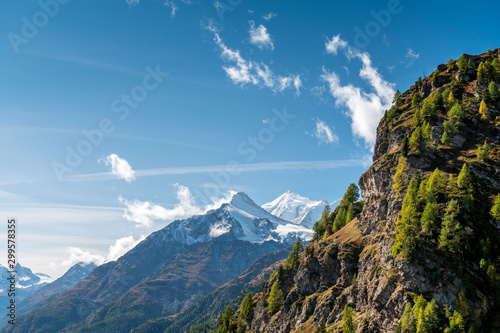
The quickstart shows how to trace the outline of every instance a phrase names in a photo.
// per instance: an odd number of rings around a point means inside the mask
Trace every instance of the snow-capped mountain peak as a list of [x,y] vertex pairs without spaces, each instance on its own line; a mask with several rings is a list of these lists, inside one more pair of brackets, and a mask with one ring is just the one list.
[[305,239],[310,239],[312,232],[309,228],[291,223],[273,215],[258,205],[246,194],[242,192],[235,193],[230,202],[224,204],[220,207],[210,211],[203,215],[194,216],[188,219],[175,221],[164,229],[170,231],[175,241],[190,244],[215,240],[243,240],[255,243],[262,243],[266,241],[274,241],[286,243],[292,242],[298,237]]
[[[284,220],[294,222],[292,223],[299,224],[311,228],[315,222],[319,220],[326,204],[329,203],[325,200],[315,201],[305,197],[303,197],[291,191],[287,191],[271,202],[262,205],[262,208],[274,215]],[[335,203],[332,203],[331,206],[335,206]]]

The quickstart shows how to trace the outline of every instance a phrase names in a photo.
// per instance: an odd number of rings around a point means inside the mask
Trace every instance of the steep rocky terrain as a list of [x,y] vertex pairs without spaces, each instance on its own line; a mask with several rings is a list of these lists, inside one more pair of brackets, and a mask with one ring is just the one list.
[[360,177],[359,185],[364,203],[362,211],[339,231],[329,234],[339,209],[314,227],[325,232],[314,236],[314,240],[300,253],[298,266],[283,268],[266,283],[262,292],[254,296],[251,316],[248,303],[233,315],[228,310],[220,319],[219,332],[247,331],[262,332],[500,332],[500,326],[500,174],[500,49],[476,56],[465,55],[438,68],[431,76],[419,80],[407,92],[395,95],[394,104],[378,125],[373,165]]

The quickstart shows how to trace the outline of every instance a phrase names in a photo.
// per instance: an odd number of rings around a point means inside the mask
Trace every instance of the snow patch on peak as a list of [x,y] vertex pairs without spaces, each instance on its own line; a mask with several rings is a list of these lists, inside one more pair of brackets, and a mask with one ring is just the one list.
[[[262,205],[262,208],[274,215],[284,220],[310,228],[312,228],[315,222],[319,220],[326,204],[329,203],[325,200],[315,201],[305,197],[303,197],[291,191],[287,191],[271,202]],[[335,202],[331,205],[335,206]]]

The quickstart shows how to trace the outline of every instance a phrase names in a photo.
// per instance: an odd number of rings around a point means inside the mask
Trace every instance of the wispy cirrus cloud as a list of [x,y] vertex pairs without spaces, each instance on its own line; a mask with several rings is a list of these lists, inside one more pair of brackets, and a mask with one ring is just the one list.
[[335,134],[334,130],[330,127],[323,121],[319,119],[316,119],[316,128],[313,135],[317,138],[319,144],[325,143],[326,144],[332,144],[338,142],[339,140],[338,136]]
[[[362,159],[334,160],[318,161],[289,161],[265,163],[254,163],[240,164],[234,167],[236,172],[240,173],[265,171],[288,170],[312,170],[331,169],[343,167],[366,166],[366,157]],[[223,172],[227,172],[229,166],[225,165],[215,165],[211,166],[182,167],[174,168],[167,168],[135,170],[135,177],[157,176],[164,175],[206,174]],[[70,181],[97,181],[112,180],[117,178],[110,172],[108,173],[98,173],[69,176],[64,179]]]
[[323,68],[322,78],[328,85],[331,94],[336,100],[336,104],[347,108],[346,113],[351,119],[351,128],[354,135],[364,140],[367,145],[373,149],[376,137],[376,128],[385,111],[391,107],[392,101],[394,94],[394,84],[384,80],[382,76],[377,69],[373,67],[370,56],[367,52],[361,52],[350,47],[348,43],[340,38],[339,34],[326,42],[325,46],[327,53],[336,55],[339,50],[343,50],[348,59],[358,58],[363,65],[359,73],[359,77],[367,82],[374,91],[369,92],[352,84],[342,85],[339,77],[334,71],[330,72]]
[[273,18],[277,16],[277,15],[278,14],[271,12],[267,14],[262,16],[262,17],[264,20],[269,21]]
[[221,51],[221,58],[229,64],[222,67],[230,80],[235,84],[242,86],[249,84],[260,87],[266,87],[270,89],[274,92],[284,92],[284,90],[291,88],[295,89],[296,96],[300,95],[300,89],[303,87],[300,75],[285,75],[287,76],[276,75],[266,64],[257,62],[243,58],[240,51],[229,48],[223,41],[217,29],[210,23],[206,28],[214,34],[214,41]]
[[250,36],[250,43],[260,48],[261,50],[265,48],[269,48],[272,50],[274,49],[274,45],[270,35],[265,26],[261,25],[257,27],[255,27],[255,22],[250,20],[249,25],[250,23],[250,28],[249,32]]

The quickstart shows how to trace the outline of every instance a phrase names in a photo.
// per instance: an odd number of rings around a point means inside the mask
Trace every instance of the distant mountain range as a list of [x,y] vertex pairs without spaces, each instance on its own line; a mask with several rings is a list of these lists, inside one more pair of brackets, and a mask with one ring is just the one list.
[[[305,226],[296,221],[308,221],[313,218],[315,210],[319,210],[322,204],[289,192],[285,193],[286,198],[297,197],[294,209],[303,215],[294,216],[295,222],[276,216],[258,205],[243,192],[234,194],[231,201],[205,214],[173,222],[164,228],[153,233],[131,250],[117,260],[97,267],[82,281],[72,288],[54,295],[39,307],[20,317],[16,326],[4,329],[10,332],[28,332],[35,329],[39,332],[56,332],[63,329],[69,329],[76,332],[101,331],[113,327],[114,332],[126,331],[139,326],[148,320],[181,312],[218,287],[237,277],[261,256],[288,248],[299,238],[309,240],[312,234],[309,221]],[[277,206],[282,207],[286,205],[286,200]],[[287,218],[291,215],[282,215]]]
[[40,305],[51,296],[73,287],[86,278],[91,271],[97,267],[95,263],[86,263],[80,262],[71,267],[65,274],[53,282],[45,284],[44,285],[21,302],[17,310],[17,314],[20,315],[27,312]]
[[[50,276],[40,273],[34,273],[28,268],[17,264],[14,270],[16,273],[16,303],[19,304],[25,299],[38,290],[49,283],[53,280]],[[0,266],[0,316],[4,317],[7,312],[6,308],[10,302],[10,298],[8,296],[8,292],[10,285],[10,281],[6,279],[10,276],[9,269],[1,265]]]
[[[271,202],[262,205],[262,208],[274,215],[282,219],[310,228],[320,219],[325,207],[329,203],[325,200],[315,201],[299,195],[290,191],[288,191]],[[339,203],[334,202],[329,205],[333,210]]]

